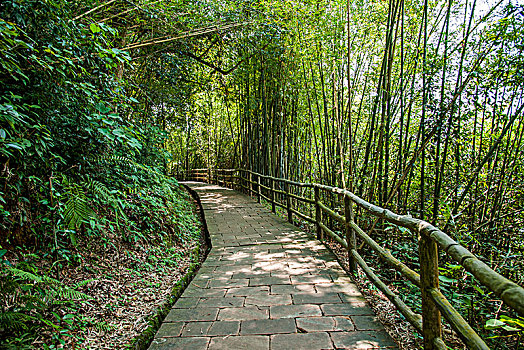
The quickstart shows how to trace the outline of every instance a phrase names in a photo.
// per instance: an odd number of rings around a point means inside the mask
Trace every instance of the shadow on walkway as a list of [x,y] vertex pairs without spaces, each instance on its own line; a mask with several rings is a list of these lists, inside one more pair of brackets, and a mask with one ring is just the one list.
[[273,214],[247,196],[223,187],[194,182],[186,182],[200,197],[212,243],[212,249],[196,276],[168,315],[155,337],[149,349],[267,349],[397,349],[397,345],[385,331],[355,285],[339,265],[335,257],[317,240]]

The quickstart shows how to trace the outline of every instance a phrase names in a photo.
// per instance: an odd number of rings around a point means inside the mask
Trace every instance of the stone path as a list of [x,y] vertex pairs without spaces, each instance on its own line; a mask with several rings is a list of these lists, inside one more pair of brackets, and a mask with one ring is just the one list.
[[334,257],[320,242],[270,212],[247,196],[219,186],[192,182],[187,184],[199,194],[204,210],[213,248],[196,276],[167,316],[155,337],[150,349],[246,349],[250,350],[265,349],[398,349],[396,344],[385,331],[355,285],[339,265]]

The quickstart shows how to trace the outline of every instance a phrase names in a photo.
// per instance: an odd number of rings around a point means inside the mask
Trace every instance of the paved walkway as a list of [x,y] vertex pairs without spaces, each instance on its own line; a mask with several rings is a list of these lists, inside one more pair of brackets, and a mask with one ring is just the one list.
[[155,337],[150,349],[246,349],[250,350],[265,349],[382,349],[398,348],[377,320],[356,286],[341,268],[332,254],[318,241],[275,215],[245,195],[219,186],[192,182],[187,184],[199,194],[204,210],[213,248],[196,276],[169,313]]

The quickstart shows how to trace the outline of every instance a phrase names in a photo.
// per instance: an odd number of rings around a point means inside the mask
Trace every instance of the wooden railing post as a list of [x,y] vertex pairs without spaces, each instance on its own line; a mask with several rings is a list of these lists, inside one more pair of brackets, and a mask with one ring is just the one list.
[[316,186],[314,186],[314,192],[315,210],[315,214],[316,230],[317,238],[318,240],[322,240],[323,236],[322,231],[320,224],[322,220],[322,214],[321,209],[319,204],[320,200],[320,189]]
[[239,169],[235,169],[235,170],[233,173],[236,177],[235,185],[238,191],[239,190],[240,192],[244,192],[243,183],[242,177],[243,177],[241,172]]
[[238,191],[241,192],[245,193],[244,190],[244,183],[242,178],[243,178],[241,170],[237,169],[235,169],[233,173],[236,178],[234,178],[235,185]]
[[247,171],[240,169],[242,170],[239,170],[240,177],[243,178],[240,180],[244,181],[244,188],[242,188],[242,191],[248,195],[251,195],[251,193],[249,193],[249,185]]
[[249,195],[252,196],[253,196],[253,177],[251,172],[247,173],[249,174]]
[[420,277],[421,281],[422,312],[424,349],[429,350],[437,349],[436,342],[437,338],[441,338],[442,333],[441,318],[440,312],[430,295],[430,289],[439,289],[438,268],[438,246],[431,238],[422,233],[418,232],[419,248]]
[[353,204],[350,198],[346,195],[344,195],[345,223],[345,229],[346,241],[348,245],[348,258],[349,268],[351,273],[356,274],[357,272],[357,263],[353,256],[352,251],[357,250],[355,233],[350,224],[354,221]]
[[272,212],[274,213],[276,212],[275,197],[276,199],[275,192],[275,180],[272,178],[270,178],[270,195]]
[[260,175],[257,174],[256,177],[257,175],[257,202],[260,203],[261,203],[261,186],[260,188],[261,183],[260,179]]
[[245,171],[241,169],[237,169],[238,175],[238,182],[240,186],[241,184],[241,189],[244,194],[248,194],[249,193],[248,190],[247,175]]
[[287,219],[289,223],[293,223],[291,207],[291,199],[290,195],[289,184],[286,182],[284,182],[284,189],[286,197],[286,203],[287,215]]

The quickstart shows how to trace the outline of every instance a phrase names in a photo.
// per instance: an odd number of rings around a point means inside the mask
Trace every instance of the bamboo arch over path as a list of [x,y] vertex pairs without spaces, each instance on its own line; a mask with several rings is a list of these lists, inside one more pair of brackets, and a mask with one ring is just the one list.
[[[406,215],[400,215],[370,203],[347,190],[315,183],[303,183],[265,175],[244,169],[192,169],[181,175],[185,179],[203,181],[237,189],[270,203],[274,213],[277,205],[286,210],[289,223],[294,215],[315,225],[318,239],[322,239],[327,235],[342,245],[348,252],[350,270],[354,273],[358,264],[375,286],[380,289],[397,308],[400,313],[424,336],[424,349],[448,349],[442,339],[441,315],[445,318],[470,349],[490,349],[487,345],[445,297],[439,288],[438,257],[439,248],[469,272],[480,282],[520,315],[524,317],[524,288],[496,272],[440,229],[423,220]],[[376,242],[355,223],[353,208],[354,204],[376,217],[408,229],[418,236],[420,274],[409,268]],[[422,307],[421,315],[414,312],[372,271],[357,250],[356,241],[357,236],[393,268],[418,287],[421,291]],[[321,191],[344,196],[344,215],[339,214],[321,202]],[[345,240],[334,232],[322,221],[325,214],[345,226]],[[294,201],[312,206],[311,211],[315,213],[314,217],[307,215],[292,205]],[[299,188],[311,193],[309,197],[296,194],[291,188]]]

